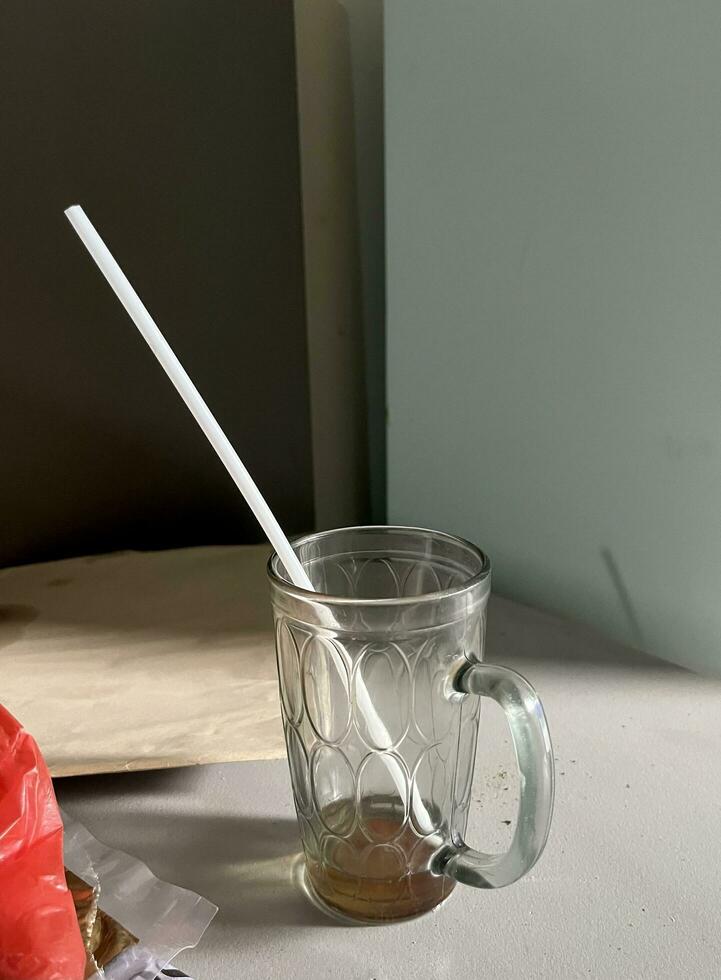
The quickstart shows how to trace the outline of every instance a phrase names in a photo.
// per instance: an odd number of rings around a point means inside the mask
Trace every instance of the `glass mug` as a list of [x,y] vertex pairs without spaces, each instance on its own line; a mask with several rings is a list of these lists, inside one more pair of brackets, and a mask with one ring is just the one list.
[[[269,570],[283,720],[293,792],[305,857],[305,885],[315,903],[334,916],[365,922],[397,921],[423,914],[446,900],[458,881],[481,888],[497,888],[514,882],[532,868],[544,848],[551,822],[554,788],[553,754],[543,709],[533,688],[513,670],[482,662],[487,601],[490,593],[490,561],[478,548],[459,538],[430,530],[384,526],[341,529],[312,534],[293,543],[316,592],[294,587],[278,555],[271,556]],[[465,843],[482,695],[495,699],[506,712],[520,771],[521,795],[516,830],[510,849],[505,854],[483,854]]]

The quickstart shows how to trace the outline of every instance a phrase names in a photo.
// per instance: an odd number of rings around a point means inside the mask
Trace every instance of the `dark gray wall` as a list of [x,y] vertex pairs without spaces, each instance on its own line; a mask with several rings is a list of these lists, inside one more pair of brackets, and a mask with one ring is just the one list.
[[316,523],[321,528],[367,523],[369,510],[368,405],[364,367],[364,324],[362,319],[360,241],[356,185],[354,111],[347,16],[336,0],[295,0],[296,49],[304,230],[304,255],[314,470],[314,496]]
[[83,203],[289,531],[305,530],[313,524],[312,485],[292,4],[283,0],[210,0],[200,4],[186,0],[5,0],[0,9],[0,116],[4,141],[0,169],[0,312],[3,338],[0,365],[0,429],[2,522],[0,564],[116,549],[259,540],[255,522],[213,453],[62,214],[68,204]]
[[347,12],[352,76],[356,158],[356,170],[362,285],[362,296],[366,357],[366,378],[370,475],[371,517],[374,522],[384,523],[386,519],[386,341],[385,328],[386,306],[385,287],[384,86],[383,45],[384,25],[383,0],[338,0]]

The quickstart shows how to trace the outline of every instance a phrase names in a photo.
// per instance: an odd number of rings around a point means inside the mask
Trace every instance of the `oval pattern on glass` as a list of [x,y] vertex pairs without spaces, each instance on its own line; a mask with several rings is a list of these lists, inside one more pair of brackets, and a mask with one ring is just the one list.
[[334,746],[321,745],[314,750],[311,763],[311,782],[313,798],[319,818],[327,830],[334,834],[345,836],[351,831],[355,820],[355,782],[353,770],[342,751]]
[[293,725],[297,726],[302,716],[303,706],[300,676],[299,656],[296,641],[291,628],[285,620],[280,620],[277,625],[276,632],[276,645],[281,694],[282,701],[286,716]]
[[286,740],[289,766],[291,773],[291,781],[295,797],[299,810],[308,817],[312,811],[312,804],[310,791],[308,761],[306,751],[296,730],[291,725],[286,725]]
[[380,751],[391,749],[401,741],[408,728],[411,709],[411,683],[410,672],[406,658],[397,643],[367,645],[356,667],[354,678],[354,707],[355,723],[360,736],[369,748]]
[[[334,892],[352,898],[357,895],[360,884],[359,876],[362,866],[362,862],[360,856],[352,846],[346,841],[333,836],[327,836],[324,842],[322,859],[323,873],[327,873],[328,869],[332,869],[334,873],[332,877],[333,882],[332,887]],[[328,887],[327,882],[324,887]]]
[[320,740],[333,744],[341,740],[347,731],[351,721],[350,684],[349,673],[344,652],[333,640],[318,636],[311,636],[304,646],[302,664],[304,700],[309,719]]
[[355,588],[355,594],[357,598],[373,599],[396,598],[400,596],[400,585],[398,577],[390,562],[384,558],[372,558],[366,560],[362,565],[357,576]]
[[362,867],[362,861],[361,854],[346,841],[331,835],[324,838],[322,861],[326,865],[336,869],[351,877],[358,874]]
[[447,767],[438,752],[438,746],[430,746],[421,756],[414,771],[412,791],[411,819],[416,830],[422,836],[441,829],[444,819],[448,812],[449,776]]
[[400,758],[393,753],[379,753],[373,752],[366,756],[361,765],[358,772],[359,823],[366,837],[371,841],[383,843],[393,840],[402,832],[407,822],[410,794],[407,770]]
[[445,663],[437,653],[437,644],[432,642],[420,653],[415,666],[413,684],[413,717],[420,734],[429,742],[443,739],[449,732],[455,715],[459,710],[459,705],[451,701],[447,696],[449,664]]
[[418,561],[411,565],[403,583],[403,595],[407,597],[419,596],[441,590],[442,586],[437,572],[429,562]]
[[319,858],[319,847],[317,839],[311,823],[302,815],[298,815],[298,820],[301,833],[301,837],[304,849],[309,858],[317,861]]
[[335,559],[327,558],[323,564],[323,590],[329,595],[340,597],[350,597],[354,595],[353,581],[350,569],[342,559]]
[[378,901],[384,903],[397,902],[407,887],[407,860],[403,852],[398,846],[386,844],[376,844],[368,849],[364,856],[364,862],[362,871],[364,878],[374,881],[382,882]]

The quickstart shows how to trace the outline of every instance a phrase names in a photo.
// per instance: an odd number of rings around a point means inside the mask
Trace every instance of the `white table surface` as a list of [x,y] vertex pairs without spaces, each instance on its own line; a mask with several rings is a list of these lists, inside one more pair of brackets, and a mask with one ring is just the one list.
[[[494,893],[460,886],[442,910],[410,923],[372,928],[339,926],[309,906],[290,878],[299,847],[285,761],[250,762],[165,771],[58,780],[60,803],[106,842],[141,856],[158,875],[207,895],[222,909],[198,949],[180,954],[176,963],[199,980],[322,980],[442,980],[446,978],[656,978],[706,980],[721,975],[721,681],[702,678],[606,642],[589,630],[496,598],[492,601],[487,657],[521,670],[538,688],[548,713],[558,763],[555,821],[546,851],[535,869],[517,885]],[[514,820],[517,790],[512,753],[500,711],[490,703],[483,715],[469,841],[490,850],[505,847],[512,829],[501,821]]]

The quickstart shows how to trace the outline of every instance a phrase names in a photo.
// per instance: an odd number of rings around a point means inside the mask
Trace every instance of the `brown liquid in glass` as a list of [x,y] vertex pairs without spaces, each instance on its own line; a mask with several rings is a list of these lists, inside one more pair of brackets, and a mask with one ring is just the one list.
[[421,840],[407,823],[403,828],[398,818],[375,815],[365,821],[366,830],[373,841],[358,827],[344,840],[325,839],[322,861],[306,855],[307,869],[312,886],[320,899],[339,912],[354,918],[382,921],[391,921],[419,915],[435,907],[449,895],[455,885],[454,881],[445,876],[432,873],[430,863],[441,842],[439,837]]

